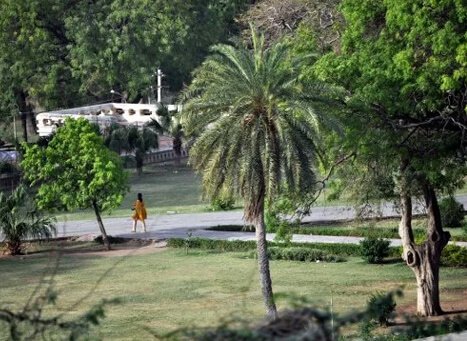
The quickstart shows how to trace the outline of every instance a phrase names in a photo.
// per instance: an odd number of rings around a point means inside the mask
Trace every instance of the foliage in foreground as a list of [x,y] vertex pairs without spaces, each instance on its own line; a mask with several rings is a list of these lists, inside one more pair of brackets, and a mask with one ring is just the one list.
[[6,243],[6,247],[11,255],[17,255],[22,253],[22,242],[27,238],[51,238],[56,232],[53,222],[53,218],[44,215],[36,206],[32,198],[27,192],[24,186],[19,186],[8,196],[0,192],[0,231],[4,236]]

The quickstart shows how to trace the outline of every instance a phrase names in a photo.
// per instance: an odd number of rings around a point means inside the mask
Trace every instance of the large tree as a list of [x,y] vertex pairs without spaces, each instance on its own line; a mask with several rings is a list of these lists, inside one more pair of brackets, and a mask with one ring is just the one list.
[[273,296],[267,249],[264,217],[265,201],[273,198],[282,185],[292,192],[308,192],[315,188],[315,162],[318,154],[317,141],[320,113],[313,104],[320,99],[323,88],[309,85],[305,90],[298,80],[297,66],[301,62],[290,63],[288,57],[289,46],[282,43],[265,48],[264,38],[253,34],[253,49],[223,45],[213,47],[214,54],[195,72],[193,81],[184,93],[185,99],[182,119],[188,134],[198,136],[190,152],[190,161],[203,175],[204,194],[214,199],[223,189],[244,199],[244,217],[247,222],[254,224],[256,230],[257,250],[261,287],[268,317],[272,320],[278,316]]
[[[466,83],[467,68],[465,30],[466,6],[457,1],[445,0],[424,1],[418,0],[408,2],[404,0],[352,1],[343,1],[342,11],[346,19],[346,26],[342,36],[341,53],[334,53],[324,56],[317,65],[316,70],[325,80],[342,85],[349,91],[348,110],[341,116],[346,122],[346,139],[337,149],[338,153],[354,151],[356,156],[351,169],[347,168],[349,184],[360,192],[360,198],[370,199],[399,197],[402,215],[399,231],[403,242],[403,258],[414,273],[417,281],[417,310],[420,315],[438,315],[442,313],[439,297],[439,269],[441,252],[450,239],[450,234],[442,229],[437,199],[439,194],[451,192],[462,183],[467,170],[465,162],[467,88]],[[418,244],[414,241],[412,225],[412,197],[423,197],[428,216],[426,241]]]
[[226,38],[233,21],[233,17],[243,6],[244,0],[227,1],[211,0],[197,0],[193,1],[175,0],[170,1],[160,0],[151,1],[143,0],[101,0],[92,2],[82,1],[73,15],[67,19],[67,29],[74,42],[70,49],[74,73],[83,81],[80,89],[101,96],[108,93],[111,87],[125,94],[130,101],[140,98],[149,91],[156,70],[159,66],[167,76],[167,81],[173,90],[178,90],[189,77],[190,73],[202,60],[206,54],[209,46]]
[[77,81],[73,80],[67,46],[72,43],[66,33],[64,19],[75,9],[76,0],[36,0],[22,1],[6,0],[0,2],[0,121],[12,122],[11,117],[21,117],[23,124],[23,134],[26,140],[28,133],[32,131],[31,121],[34,117],[31,112],[40,108],[53,108],[72,105],[77,102]]
[[147,96],[151,84],[155,81],[152,77],[157,67],[161,67],[172,90],[178,90],[189,77],[191,70],[201,63],[210,45],[227,39],[233,24],[233,18],[244,6],[246,0],[198,0],[194,1],[138,0],[34,0],[22,1],[6,0],[0,2],[0,122],[12,122],[12,117],[21,115],[24,125],[24,134],[27,138],[26,122],[31,132],[32,113],[41,110],[50,110],[112,99],[109,92],[113,89],[125,95],[129,101],[136,101]]
[[24,145],[25,151],[24,158],[21,164],[26,179],[39,186],[36,198],[38,206],[42,208],[64,210],[93,208],[105,246],[110,250],[110,245],[101,216],[102,212],[118,207],[128,189],[127,184],[127,175],[124,171],[120,157],[105,147],[103,139],[98,133],[93,125],[83,118],[66,120],[64,126],[59,128],[47,147],[32,146]]

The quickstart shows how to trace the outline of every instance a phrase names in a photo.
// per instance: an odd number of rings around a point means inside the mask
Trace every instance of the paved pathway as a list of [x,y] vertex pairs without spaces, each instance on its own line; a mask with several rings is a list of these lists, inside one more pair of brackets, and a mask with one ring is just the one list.
[[[254,232],[234,232],[212,231],[205,230],[204,228],[221,225],[243,225],[242,211],[229,211],[225,212],[214,212],[183,214],[171,214],[152,216],[147,220],[148,232],[144,232],[130,233],[132,222],[130,217],[118,218],[103,218],[108,235],[127,237],[135,237],[145,239],[164,239],[176,237],[181,238],[186,238],[190,232],[193,237],[201,237],[213,239],[242,240],[255,240]],[[331,207],[315,207],[310,215],[304,218],[304,222],[337,221],[355,218],[355,211],[352,207],[342,206],[333,206]],[[89,220],[85,221],[67,221],[58,225],[58,236],[83,235],[98,235],[99,231],[96,220]],[[333,243],[357,243],[363,238],[353,237],[345,237],[302,235],[293,235],[293,241],[300,242]],[[386,204],[379,208],[383,216],[398,216],[397,212],[391,204]],[[456,198],[467,207],[467,196],[460,196]],[[391,245],[400,245],[400,240],[392,238]],[[274,234],[267,234],[268,240],[274,240]],[[457,245],[462,245],[467,247],[467,243],[458,242]]]

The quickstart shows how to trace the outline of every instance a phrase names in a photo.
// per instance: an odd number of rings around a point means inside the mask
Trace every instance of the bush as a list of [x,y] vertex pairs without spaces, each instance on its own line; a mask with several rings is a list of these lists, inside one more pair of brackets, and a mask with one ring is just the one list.
[[314,249],[303,247],[268,247],[268,258],[271,260],[287,260],[291,261],[314,262],[318,261],[331,262],[342,262],[346,260],[344,258],[336,255],[331,255],[322,250]]
[[[234,241],[222,240],[214,240],[195,237],[190,239],[190,248],[208,250],[212,250],[226,252],[242,252],[256,250],[256,242],[252,240],[250,241],[244,241],[238,240]],[[332,243],[294,243],[293,246],[309,249],[321,250],[325,253],[340,256],[361,256],[361,246],[356,244]],[[182,238],[172,238],[167,241],[167,247],[178,248],[186,248],[186,241]],[[389,247],[389,256],[394,257],[399,257],[402,253],[402,247]],[[268,248],[276,247],[276,246],[284,248],[284,244],[280,243],[268,242]]]
[[443,250],[441,256],[441,264],[445,266],[456,267],[467,267],[467,248],[452,244],[448,244]]
[[440,209],[442,224],[446,227],[461,227],[464,219],[464,208],[462,204],[456,201],[454,197],[450,196],[441,200],[439,205]]
[[234,209],[235,205],[235,200],[236,199],[231,196],[227,195],[224,195],[217,198],[214,198],[211,202],[211,206],[212,210],[216,211],[223,210],[225,211]]
[[390,241],[380,238],[370,237],[366,238],[360,242],[361,252],[361,256],[369,263],[374,264],[381,263],[383,259],[389,255],[390,247],[389,249]]
[[[237,241],[219,240],[215,240],[205,239],[196,237],[194,238],[190,238],[189,247],[197,249],[211,250],[227,252],[241,252],[248,251],[256,249],[256,241]],[[174,248],[186,248],[186,243],[185,239],[181,238],[172,238],[167,241],[167,246]]]
[[401,296],[402,293],[399,289],[398,291],[387,293],[377,293],[371,296],[367,303],[367,311],[369,320],[377,322],[381,326],[387,326],[390,318],[392,318],[394,315],[396,304],[394,299],[394,295]]

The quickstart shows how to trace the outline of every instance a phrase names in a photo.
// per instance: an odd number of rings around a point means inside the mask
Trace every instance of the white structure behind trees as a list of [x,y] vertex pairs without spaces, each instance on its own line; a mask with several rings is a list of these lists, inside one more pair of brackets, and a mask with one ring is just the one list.
[[[145,104],[123,103],[105,103],[103,104],[93,105],[73,108],[56,110],[47,112],[43,112],[36,115],[36,121],[39,136],[48,136],[55,131],[55,129],[63,124],[66,118],[76,118],[83,117],[99,125],[103,129],[114,123],[124,125],[132,125],[141,126],[149,122],[153,119],[160,122],[160,116],[156,114],[160,104]],[[181,106],[177,105],[167,105],[168,111],[181,111]]]

